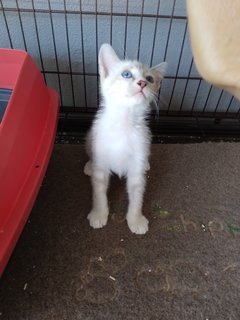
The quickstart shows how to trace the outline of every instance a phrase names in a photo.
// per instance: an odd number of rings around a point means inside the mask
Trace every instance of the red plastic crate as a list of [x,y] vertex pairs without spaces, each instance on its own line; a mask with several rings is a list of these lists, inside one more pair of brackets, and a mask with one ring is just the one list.
[[30,56],[24,51],[8,49],[0,49],[0,88],[5,89],[11,89],[12,92],[6,108],[2,112],[3,116],[0,120],[0,276],[1,276],[14,248],[28,218],[36,198],[44,176],[46,171],[53,147],[56,131],[59,105],[57,93],[47,87],[37,66]]

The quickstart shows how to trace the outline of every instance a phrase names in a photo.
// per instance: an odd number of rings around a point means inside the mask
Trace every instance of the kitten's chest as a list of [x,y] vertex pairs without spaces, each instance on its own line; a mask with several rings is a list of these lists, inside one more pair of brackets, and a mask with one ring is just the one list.
[[144,134],[145,122],[142,117],[137,116],[131,109],[126,109],[123,111],[115,114],[111,114],[107,116],[102,122],[105,129],[105,134],[116,141],[117,140],[124,145],[128,143],[133,143],[142,138],[140,137]]
[[128,157],[133,151],[134,153],[134,146],[137,146],[140,142],[141,138],[141,134],[142,133],[138,132],[137,128],[127,126],[126,124],[121,125],[119,124],[115,124],[115,125],[108,127],[110,128],[105,131],[105,138],[106,144],[105,144],[108,151],[110,153],[116,156],[117,157],[121,155],[119,154],[124,154]]
[[114,116],[107,114],[103,115],[103,117],[99,118],[96,124],[95,133],[97,140],[98,150],[105,154],[105,157],[109,159],[109,161],[126,161],[135,155],[141,153],[143,153],[147,142],[149,138],[149,132],[144,120],[145,119],[134,118],[130,112],[123,112],[117,116],[115,114]]
[[135,145],[141,143],[145,133],[145,128],[146,126],[144,121],[139,121],[135,119],[127,114],[123,114],[125,115],[111,121],[107,121],[104,125],[105,129],[105,135],[111,142],[112,148],[121,149],[125,149],[127,152],[128,148],[133,149]]
[[141,148],[141,144],[139,140],[133,132],[126,132],[119,128],[114,128],[116,129],[106,134],[105,139],[105,144],[103,148],[104,159],[106,166],[113,172],[121,176],[125,175],[127,173],[130,166],[135,160],[136,156],[143,155],[143,148]]
[[126,118],[124,122],[117,119],[117,121],[110,121],[106,118],[103,118],[95,123],[94,135],[96,158],[104,167],[120,176],[126,175],[128,171],[136,167],[142,166],[142,163],[146,162],[149,152],[148,152],[150,137],[149,132],[145,123],[135,123]]
[[141,152],[143,142],[145,133],[144,126],[142,125],[130,123],[127,121],[117,121],[115,122],[103,121],[100,126],[98,132],[98,137],[101,142],[101,144],[99,140],[99,146],[100,144],[102,149],[105,153],[107,158],[114,160],[121,159],[125,161],[135,153],[137,152]]

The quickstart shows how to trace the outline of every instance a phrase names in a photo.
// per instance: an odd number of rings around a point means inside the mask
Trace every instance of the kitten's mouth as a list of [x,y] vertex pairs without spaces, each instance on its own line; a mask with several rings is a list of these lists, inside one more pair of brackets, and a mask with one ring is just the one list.
[[142,91],[139,91],[135,94],[139,95],[144,96],[145,99],[146,97],[145,93],[141,90]]
[[142,98],[147,99],[147,97],[145,93],[141,90],[138,91],[127,96],[130,97],[144,97]]

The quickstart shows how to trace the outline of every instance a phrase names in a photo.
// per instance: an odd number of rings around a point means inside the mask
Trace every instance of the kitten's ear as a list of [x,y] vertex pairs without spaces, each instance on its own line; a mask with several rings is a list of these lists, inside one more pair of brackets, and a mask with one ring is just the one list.
[[99,58],[98,56],[99,64],[99,72],[101,79],[105,79],[108,76],[109,72],[115,64],[119,62],[120,60],[113,49],[109,44],[103,44],[100,49],[99,52]]
[[151,68],[151,70],[155,70],[159,73],[161,81],[163,79],[166,74],[167,66],[167,62],[163,62]]

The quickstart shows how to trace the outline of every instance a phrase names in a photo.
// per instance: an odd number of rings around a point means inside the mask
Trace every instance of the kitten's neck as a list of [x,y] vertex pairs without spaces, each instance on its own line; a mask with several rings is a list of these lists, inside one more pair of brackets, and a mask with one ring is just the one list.
[[121,102],[115,100],[104,98],[103,101],[102,105],[103,105],[104,112],[110,115],[115,118],[116,117],[117,118],[126,117],[126,115],[131,118],[135,121],[139,121],[145,118],[148,114],[150,109],[148,103],[132,103],[124,104]]

